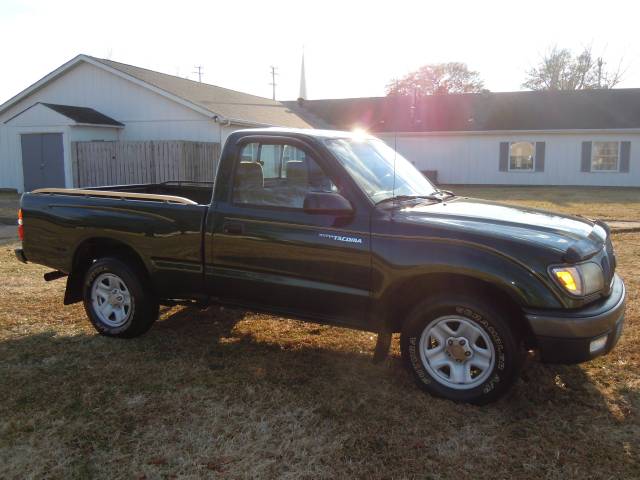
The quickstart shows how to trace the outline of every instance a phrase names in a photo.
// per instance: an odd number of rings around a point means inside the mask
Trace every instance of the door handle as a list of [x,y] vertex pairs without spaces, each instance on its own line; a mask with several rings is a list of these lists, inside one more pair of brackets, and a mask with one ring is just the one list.
[[233,235],[242,235],[244,232],[244,228],[242,224],[241,223],[233,222],[225,222],[223,225],[223,233]]

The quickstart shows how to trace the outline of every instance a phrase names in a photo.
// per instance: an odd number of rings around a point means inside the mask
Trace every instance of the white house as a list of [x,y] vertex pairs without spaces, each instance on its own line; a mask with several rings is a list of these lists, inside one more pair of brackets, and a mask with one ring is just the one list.
[[640,88],[563,92],[521,92],[439,95],[416,98],[392,98],[386,97],[316,100],[302,100],[284,103],[309,123],[317,127],[349,130],[363,128],[382,138],[423,171],[437,171],[438,182],[446,184],[639,186],[640,186]]
[[79,55],[43,78],[0,106],[0,188],[10,188],[21,191],[42,186],[72,186],[71,141],[96,141],[181,140],[223,143],[229,133],[237,129],[255,126],[286,126],[304,128],[309,125],[283,105],[272,100],[112,61]]

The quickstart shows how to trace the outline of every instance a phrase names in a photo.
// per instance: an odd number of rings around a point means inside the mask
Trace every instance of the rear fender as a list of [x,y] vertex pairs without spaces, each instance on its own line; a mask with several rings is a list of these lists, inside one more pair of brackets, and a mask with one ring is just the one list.
[[107,238],[90,238],[82,243],[76,248],[74,253],[71,272],[68,275],[64,299],[64,304],[67,305],[79,302],[83,300],[83,291],[84,279],[87,271],[95,259],[110,256],[126,259],[140,271],[146,275],[146,280],[149,280],[148,270],[141,257],[130,245]]

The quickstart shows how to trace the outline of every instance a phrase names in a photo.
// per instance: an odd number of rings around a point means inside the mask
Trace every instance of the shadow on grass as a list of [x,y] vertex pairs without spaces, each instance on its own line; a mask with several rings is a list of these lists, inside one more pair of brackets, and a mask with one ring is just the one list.
[[[417,396],[453,405],[421,394],[404,369],[400,357],[392,356],[381,366],[372,365],[372,352],[356,352],[284,342],[257,340],[252,333],[239,333],[233,329],[249,313],[242,310],[212,307],[205,311],[184,308],[156,323],[146,335],[135,339],[123,340],[91,335],[62,337],[50,332],[0,342],[0,354],[6,364],[35,365],[55,372],[57,363],[91,365],[102,362],[105,356],[114,355],[112,368],[126,370],[133,359],[137,367],[149,372],[161,370],[165,364],[179,365],[178,369],[184,380],[194,379],[204,371],[217,372],[229,382],[253,381],[299,389],[303,384],[309,384],[314,391],[341,389],[354,397],[374,395],[381,389],[404,389],[405,398],[413,399]],[[528,408],[561,409],[568,418],[588,411],[603,415],[610,414],[607,403],[580,366],[564,366],[546,365],[530,362],[524,369],[520,379],[510,393],[496,404],[485,408],[489,411],[499,409],[515,418],[525,415]],[[631,405],[638,405],[637,391],[629,390],[623,392]]]
[[[34,441],[36,417],[39,434],[65,447],[81,464],[97,452],[114,451],[113,438],[148,438],[159,418],[177,439],[197,423],[222,425],[227,422],[222,404],[234,410],[231,419],[242,417],[260,419],[291,411],[291,431],[319,428],[341,437],[334,461],[348,465],[373,456],[384,456],[384,470],[371,471],[372,478],[394,474],[411,477],[424,470],[419,465],[450,458],[449,472],[469,468],[491,445],[497,477],[521,469],[523,464],[545,465],[557,476],[584,468],[580,455],[604,459],[595,470],[625,472],[632,468],[627,451],[636,424],[624,424],[610,408],[610,404],[578,366],[529,365],[511,392],[497,403],[483,407],[456,404],[421,393],[395,355],[382,365],[373,365],[371,352],[349,351],[330,346],[287,341],[282,330],[262,341],[245,328],[236,328],[247,312],[213,307],[205,311],[183,309],[168,314],[143,337],[129,340],[112,339],[90,334],[63,337],[54,331],[0,341],[0,388],[3,393],[0,412],[7,420],[0,443],[11,450]],[[635,389],[620,393],[620,400],[635,408],[640,400]],[[296,424],[297,411],[317,420]],[[329,329],[322,335],[342,335],[341,329]],[[570,459],[561,463],[554,457],[559,451]],[[252,432],[264,427],[239,424]]]

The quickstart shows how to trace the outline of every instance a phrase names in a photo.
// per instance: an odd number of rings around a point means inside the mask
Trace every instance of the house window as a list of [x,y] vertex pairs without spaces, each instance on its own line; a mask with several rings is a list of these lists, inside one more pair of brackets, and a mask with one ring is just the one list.
[[512,142],[509,146],[509,171],[533,171],[535,163],[535,142]]
[[619,161],[620,143],[616,141],[599,142],[595,141],[592,144],[591,171],[608,172],[617,172],[618,170]]

